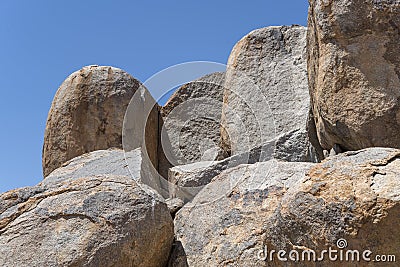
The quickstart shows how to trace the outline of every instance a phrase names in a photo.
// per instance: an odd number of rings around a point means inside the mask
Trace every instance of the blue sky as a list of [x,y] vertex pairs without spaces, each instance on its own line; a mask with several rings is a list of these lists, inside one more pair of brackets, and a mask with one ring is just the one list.
[[252,30],[266,26],[299,24],[306,25],[308,1],[304,0],[264,0],[242,1],[227,0],[179,1],[94,1],[70,0],[66,1],[42,0],[29,1],[1,0],[0,5],[0,117],[1,124],[0,139],[0,192],[19,187],[34,185],[42,179],[41,155],[46,118],[54,95],[58,87],[68,75],[83,66],[92,64],[116,66],[123,69],[143,82],[151,76],[167,67],[180,63],[199,60],[219,62],[225,64],[232,48],[238,40]]

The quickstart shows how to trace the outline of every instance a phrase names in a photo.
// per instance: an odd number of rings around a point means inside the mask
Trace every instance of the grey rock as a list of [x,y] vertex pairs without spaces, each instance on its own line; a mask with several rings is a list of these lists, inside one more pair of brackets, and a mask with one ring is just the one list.
[[334,156],[338,154],[343,152],[339,145],[335,144],[334,144],[329,154],[329,156]]
[[76,174],[75,178],[64,178],[58,179],[54,176],[33,187],[17,189],[0,195],[0,262],[2,266],[152,266],[164,266],[167,262],[173,239],[173,222],[166,205],[156,194],[150,195],[143,190],[131,177],[111,174],[95,175],[80,177]]
[[[176,239],[181,242],[189,266],[294,266],[299,263],[289,262],[282,263],[275,258],[273,262],[257,258],[267,247],[268,251],[281,249],[286,251],[297,250],[300,254],[304,251],[315,250],[318,254],[324,249],[338,249],[337,241],[342,238],[347,240],[348,245],[346,249],[363,251],[367,249],[376,254],[397,255],[400,238],[400,229],[397,224],[400,213],[400,150],[385,148],[371,148],[359,151],[343,153],[332,157],[319,164],[275,162],[271,161],[249,165],[242,165],[225,171],[215,178],[188,204],[179,211],[175,219]],[[301,262],[302,266],[344,266],[342,261],[329,262],[325,256],[325,261],[319,265],[314,262]],[[364,261],[356,264],[366,267],[369,263]],[[385,263],[390,267],[396,264]]]
[[[43,172],[45,177],[64,163],[71,159],[86,153],[93,151],[111,148],[122,148],[122,133],[125,112],[132,97],[137,90],[147,91],[138,81],[127,73],[114,67],[96,66],[88,66],[72,74],[62,83],[55,96],[48,115],[45,133],[43,151]],[[155,107],[147,120],[146,143],[149,157],[156,167],[158,124],[158,115]],[[145,102],[155,102],[149,96]],[[143,114],[143,110],[139,110],[136,114]]]
[[291,131],[286,132],[275,138],[272,142],[275,142],[274,152],[272,158],[283,160],[290,162],[317,162],[316,156],[313,156],[312,146],[310,145],[307,132],[305,129],[300,130],[296,129]]
[[[222,171],[224,164],[227,161],[222,161],[222,165],[220,161],[208,161],[204,162],[200,162],[184,165],[176,166],[170,169],[168,176],[171,183],[179,185],[188,187],[189,186],[194,187],[204,185],[204,179],[199,179],[197,175],[206,175],[207,169],[211,168],[212,170],[216,170],[218,174],[218,172]],[[205,184],[209,183],[206,180]]]
[[223,88],[225,73],[217,72],[200,78],[179,88],[170,98],[166,104],[161,108],[160,133],[161,139],[159,149],[159,170],[160,174],[167,178],[169,168],[173,166],[187,164],[199,161],[214,160],[221,154],[220,143],[220,129],[222,106]]
[[334,144],[340,145],[345,151],[352,150],[357,150],[368,147],[389,147],[400,148],[400,108],[399,104],[400,92],[400,41],[400,1],[367,1],[345,0],[338,1],[328,0],[310,0],[308,38],[308,75],[313,115],[319,142],[323,149],[330,150]]
[[328,156],[329,155],[326,155],[324,151],[325,151],[321,146],[319,141],[316,127],[315,123],[315,119],[313,114],[312,107],[310,107],[309,114],[308,114],[306,130],[308,134],[308,138],[311,145],[310,146],[310,155],[313,163],[314,162],[320,162]]
[[[301,26],[283,26],[279,27],[269,27],[253,31],[241,39],[234,47],[229,58],[225,82],[224,100],[221,135],[223,148],[226,154],[235,155],[243,153],[253,148],[258,147],[272,140],[282,134],[293,131],[306,132],[307,118],[309,110],[309,98],[307,78],[306,55],[306,28]],[[308,150],[309,143],[301,141],[297,146],[306,154]],[[297,156],[300,161],[308,157],[303,154]]]
[[119,149],[110,149],[106,150],[100,150],[84,154],[66,162],[59,168],[55,170],[46,177],[46,183],[55,183],[67,180],[73,180],[82,177],[97,175],[114,175],[130,177],[130,176],[138,182],[140,179],[140,172],[142,165],[142,159],[141,150],[137,149],[126,154],[127,158],[135,162],[136,163],[131,165],[135,168],[130,169],[125,160],[125,155],[123,150]]
[[[211,180],[225,170],[235,167],[242,164],[253,164],[257,162],[264,162],[273,159],[283,160],[289,162],[305,162],[311,157],[311,153],[307,151],[308,147],[308,140],[307,133],[296,130],[283,134],[261,146],[252,149],[248,152],[235,155],[219,161],[212,161],[200,162],[174,167],[169,170],[168,179],[171,183],[184,187],[199,187],[204,186],[211,182]],[[198,192],[201,188],[197,188]]]
[[142,152],[141,147],[128,152],[120,149],[113,149],[95,151],[79,156],[63,164],[61,168],[57,169],[47,176],[45,181],[52,182],[59,182],[67,180],[71,180],[82,177],[97,175],[104,175],[108,174],[119,175],[130,177],[140,184],[143,189],[148,191],[151,195],[154,188],[162,197],[167,198],[170,196],[170,190],[174,190],[176,196],[187,199],[189,193],[183,190],[178,189],[169,184],[167,180],[159,176],[157,172],[147,158],[145,153]]

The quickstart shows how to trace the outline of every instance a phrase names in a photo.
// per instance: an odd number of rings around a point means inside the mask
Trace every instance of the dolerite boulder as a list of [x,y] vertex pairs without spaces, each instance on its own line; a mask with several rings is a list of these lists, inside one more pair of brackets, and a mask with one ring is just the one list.
[[400,1],[310,0],[308,38],[308,73],[314,118],[320,144],[324,149],[329,150],[336,144],[340,146],[342,150],[355,150],[375,146],[400,148],[400,75]]
[[[73,159],[66,166],[56,170],[37,186],[18,189],[0,195],[0,266],[7,266],[163,266],[167,262],[173,240],[173,222],[167,206],[156,193],[144,185],[140,185],[134,180],[142,177],[131,177],[120,156],[122,153],[116,150],[98,151]],[[136,158],[137,165],[136,174],[140,170],[141,158],[137,150],[129,156]]]
[[[43,172],[45,177],[68,160],[88,152],[111,148],[122,148],[122,130],[126,109],[136,90],[147,90],[137,80],[127,73],[117,68],[102,66],[88,66],[72,74],[62,83],[55,96],[48,116],[45,133],[43,151]],[[156,162],[157,145],[158,117],[157,110],[153,111],[147,120],[146,144],[149,156],[152,161]]]
[[205,76],[182,86],[173,94],[162,108],[160,113],[162,117],[160,128],[159,165],[159,171],[165,177],[167,177],[168,169],[173,166],[201,161],[214,160],[221,152],[220,145],[220,130],[223,96],[223,88],[225,73],[221,72],[217,72]]
[[[373,256],[378,254],[396,255],[400,241],[399,217],[400,213],[400,150],[379,148],[373,148],[355,152],[348,152],[332,157],[320,164],[275,162],[271,161],[249,165],[242,165],[228,170],[219,175],[198,194],[193,201],[179,211],[175,219],[176,240],[182,244],[179,256],[181,262],[183,249],[189,266],[299,266],[290,260],[288,255],[291,250],[296,250],[301,257],[303,251],[315,250],[318,258],[323,249],[331,248],[338,251],[337,240],[346,239],[348,246],[342,250],[360,250],[360,255],[366,250],[371,250]],[[323,265],[310,261],[301,262],[301,266],[343,266],[346,262],[337,260],[329,262],[326,254]],[[287,262],[278,261],[275,253],[273,261],[264,258],[266,252],[285,250]],[[361,259],[361,267],[369,264]]]
[[292,136],[294,143],[298,142],[296,138],[300,138],[298,146],[305,146],[301,154],[297,155],[300,161],[309,161],[308,148],[308,142],[303,143],[303,138],[307,139],[306,125],[309,108],[309,96],[307,78],[306,55],[306,28],[301,26],[281,26],[264,28],[253,31],[241,39],[234,47],[229,58],[225,80],[224,101],[222,120],[222,146],[226,154],[236,155],[248,151],[252,148],[260,146],[280,135],[292,131],[298,131],[301,135]]

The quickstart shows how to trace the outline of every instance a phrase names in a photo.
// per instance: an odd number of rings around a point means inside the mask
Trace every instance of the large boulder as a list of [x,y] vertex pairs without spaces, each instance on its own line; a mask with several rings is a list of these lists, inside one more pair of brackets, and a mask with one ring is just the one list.
[[144,174],[140,174],[141,158],[138,149],[127,156],[134,158],[137,164],[132,177],[124,163],[123,152],[115,150],[93,152],[72,160],[63,167],[56,170],[37,186],[18,189],[0,195],[0,262],[2,266],[164,266],[167,262],[174,236],[172,218],[165,203],[152,189],[134,180],[140,180]]
[[[293,249],[300,255],[315,250],[318,258],[323,249],[344,250],[359,250],[361,262],[364,250],[372,250],[371,261],[375,255],[396,255],[400,241],[399,218],[400,214],[400,182],[398,178],[400,174],[400,150],[379,148],[374,148],[351,153],[347,152],[331,158],[319,164],[305,163],[292,163],[271,161],[249,165],[242,165],[228,170],[213,179],[193,200],[179,211],[175,219],[175,229],[177,242],[183,246],[176,252],[181,262],[185,254],[188,266],[299,266],[288,255]],[[326,254],[323,265],[310,261],[302,261],[300,266],[342,266],[346,262],[337,260],[329,262]],[[276,254],[280,250],[285,250],[288,262],[279,261]],[[269,257],[272,250],[276,251],[272,262]],[[365,261],[359,266],[372,264]],[[386,262],[387,266],[396,266]]]
[[[55,96],[48,116],[45,133],[42,159],[44,178],[67,161],[80,155],[93,151],[111,148],[122,148],[122,132],[125,112],[132,97],[137,90],[146,90],[141,83],[124,71],[114,67],[98,66],[88,66],[72,74],[62,83]],[[156,164],[158,120],[157,110],[155,108],[147,120],[146,142],[148,154],[152,162]],[[151,99],[143,99],[143,102],[152,102]]]
[[368,147],[376,146],[400,148],[400,79],[400,1],[322,0],[310,0],[308,38],[308,73],[313,114],[319,141],[322,147],[327,150],[333,148],[336,144],[343,150],[356,150]]
[[166,179],[168,174],[168,169],[173,166],[186,164],[200,161],[215,160],[222,151],[219,147],[220,141],[220,130],[223,96],[223,88],[225,73],[221,72],[217,72],[205,76],[182,86],[171,96],[165,105],[161,108],[160,133],[159,160],[159,171]]
[[229,58],[225,81],[224,101],[222,121],[222,146],[226,155],[235,155],[248,151],[254,147],[258,147],[282,134],[293,131],[297,131],[302,134],[292,135],[292,142],[305,147],[301,150],[305,153],[298,156],[300,161],[310,161],[310,157],[307,153],[309,143],[302,140],[307,138],[306,125],[309,108],[309,98],[307,78],[306,55],[306,28],[301,26],[264,27],[253,31],[241,39],[234,47]]

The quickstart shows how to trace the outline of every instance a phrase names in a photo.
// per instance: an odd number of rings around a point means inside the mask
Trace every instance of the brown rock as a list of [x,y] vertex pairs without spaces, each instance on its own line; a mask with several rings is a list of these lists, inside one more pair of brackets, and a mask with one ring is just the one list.
[[343,150],[355,150],[375,146],[391,147],[400,148],[400,54],[400,1],[372,1],[350,0],[335,1],[331,0],[310,0],[308,38],[308,67],[309,87],[312,100],[312,106],[319,142],[324,149],[329,151],[337,143]]
[[[44,177],[48,176],[51,172],[70,159],[88,152],[115,147],[122,148],[122,130],[125,111],[132,97],[142,84],[127,73],[114,67],[96,66],[88,66],[72,74],[62,83],[55,96],[48,116],[45,133],[42,159]],[[148,136],[146,144],[150,144],[148,150],[151,159],[155,164],[156,160],[158,118],[156,112],[152,112],[148,124]]]

